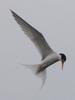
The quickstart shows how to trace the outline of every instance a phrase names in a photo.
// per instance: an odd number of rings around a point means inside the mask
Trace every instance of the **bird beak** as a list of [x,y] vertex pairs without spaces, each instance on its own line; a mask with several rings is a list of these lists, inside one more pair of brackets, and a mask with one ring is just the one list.
[[62,71],[63,69],[64,63],[63,59],[61,62],[62,66]]

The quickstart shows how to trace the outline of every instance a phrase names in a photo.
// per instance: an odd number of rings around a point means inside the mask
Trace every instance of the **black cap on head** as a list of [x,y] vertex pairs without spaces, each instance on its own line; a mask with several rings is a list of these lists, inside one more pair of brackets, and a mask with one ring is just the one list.
[[66,60],[66,56],[67,55],[60,53],[62,61],[65,62]]
[[66,62],[66,58],[65,54],[60,53],[59,56],[60,54],[61,58],[62,68],[63,71],[63,67],[65,60]]

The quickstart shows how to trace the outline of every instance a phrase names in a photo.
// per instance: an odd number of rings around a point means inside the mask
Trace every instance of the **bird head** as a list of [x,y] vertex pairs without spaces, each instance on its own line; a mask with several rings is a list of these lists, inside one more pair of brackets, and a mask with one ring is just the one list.
[[66,61],[66,57],[65,54],[60,53],[59,56],[60,54],[61,58],[62,68],[63,71],[64,62]]

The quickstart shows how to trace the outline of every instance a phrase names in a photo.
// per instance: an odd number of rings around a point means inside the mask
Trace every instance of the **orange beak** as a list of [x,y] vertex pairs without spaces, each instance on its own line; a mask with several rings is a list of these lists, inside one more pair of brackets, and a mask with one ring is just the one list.
[[62,69],[63,70],[64,63],[61,59]]

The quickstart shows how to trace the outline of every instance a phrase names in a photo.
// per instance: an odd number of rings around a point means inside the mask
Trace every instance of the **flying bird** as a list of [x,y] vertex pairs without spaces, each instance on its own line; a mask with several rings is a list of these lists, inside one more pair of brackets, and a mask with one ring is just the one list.
[[37,49],[41,56],[42,57],[41,62],[41,63],[34,65],[27,65],[21,64],[25,66],[26,66],[33,71],[36,75],[40,77],[42,81],[42,87],[44,85],[46,78],[46,68],[55,63],[59,61],[61,61],[62,65],[62,70],[63,68],[64,62],[66,61],[66,57],[65,54],[61,53],[57,54],[49,45],[42,34],[43,33],[41,33],[28,23],[24,20],[17,14],[13,11],[11,10],[10,10],[17,23],[19,24],[21,28],[24,32],[25,36],[26,34],[28,38],[29,36],[29,38],[33,43]]

